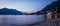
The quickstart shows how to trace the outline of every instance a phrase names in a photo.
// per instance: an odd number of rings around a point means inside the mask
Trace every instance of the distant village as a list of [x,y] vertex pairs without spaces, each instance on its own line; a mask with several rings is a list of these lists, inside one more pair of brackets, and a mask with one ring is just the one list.
[[52,18],[59,18],[60,16],[60,0],[53,2],[52,3],[48,5],[44,8],[41,10],[34,13],[23,13],[20,11],[19,11],[12,9],[4,8],[0,9],[0,15],[47,15],[47,17]]
[[60,18],[60,0],[56,1],[55,1],[48,5],[43,9],[34,13],[26,14],[27,15],[34,15],[32,14],[41,15],[47,15],[48,19],[55,18]]

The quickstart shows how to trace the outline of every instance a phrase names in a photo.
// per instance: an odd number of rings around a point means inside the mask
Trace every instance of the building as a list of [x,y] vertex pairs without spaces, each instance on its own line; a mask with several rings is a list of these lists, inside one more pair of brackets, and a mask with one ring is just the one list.
[[48,13],[47,14],[48,19],[60,18],[60,0],[56,0],[58,1],[55,1],[48,5],[43,9],[41,11]]

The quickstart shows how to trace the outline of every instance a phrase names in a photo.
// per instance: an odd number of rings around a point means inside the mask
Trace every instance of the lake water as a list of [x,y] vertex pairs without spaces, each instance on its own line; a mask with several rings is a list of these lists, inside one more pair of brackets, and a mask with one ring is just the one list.
[[39,22],[45,21],[46,20],[46,16],[44,15],[0,15],[0,26],[10,26],[11,24],[15,24],[24,25],[33,24]]

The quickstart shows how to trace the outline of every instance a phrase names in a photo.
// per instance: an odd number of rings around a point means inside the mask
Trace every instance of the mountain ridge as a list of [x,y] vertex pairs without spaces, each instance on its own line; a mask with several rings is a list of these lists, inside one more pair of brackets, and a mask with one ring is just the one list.
[[0,15],[23,15],[23,13],[22,12],[15,9],[3,8],[1,8],[0,11]]

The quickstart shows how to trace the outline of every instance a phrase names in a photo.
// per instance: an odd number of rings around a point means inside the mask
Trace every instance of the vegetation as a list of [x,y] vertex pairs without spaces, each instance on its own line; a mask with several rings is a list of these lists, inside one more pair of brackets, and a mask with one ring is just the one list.
[[49,12],[60,13],[60,0],[56,1],[55,1],[48,5],[44,8],[42,10],[38,11],[35,13],[30,13],[33,14],[40,14],[38,15],[43,14],[47,14]]

